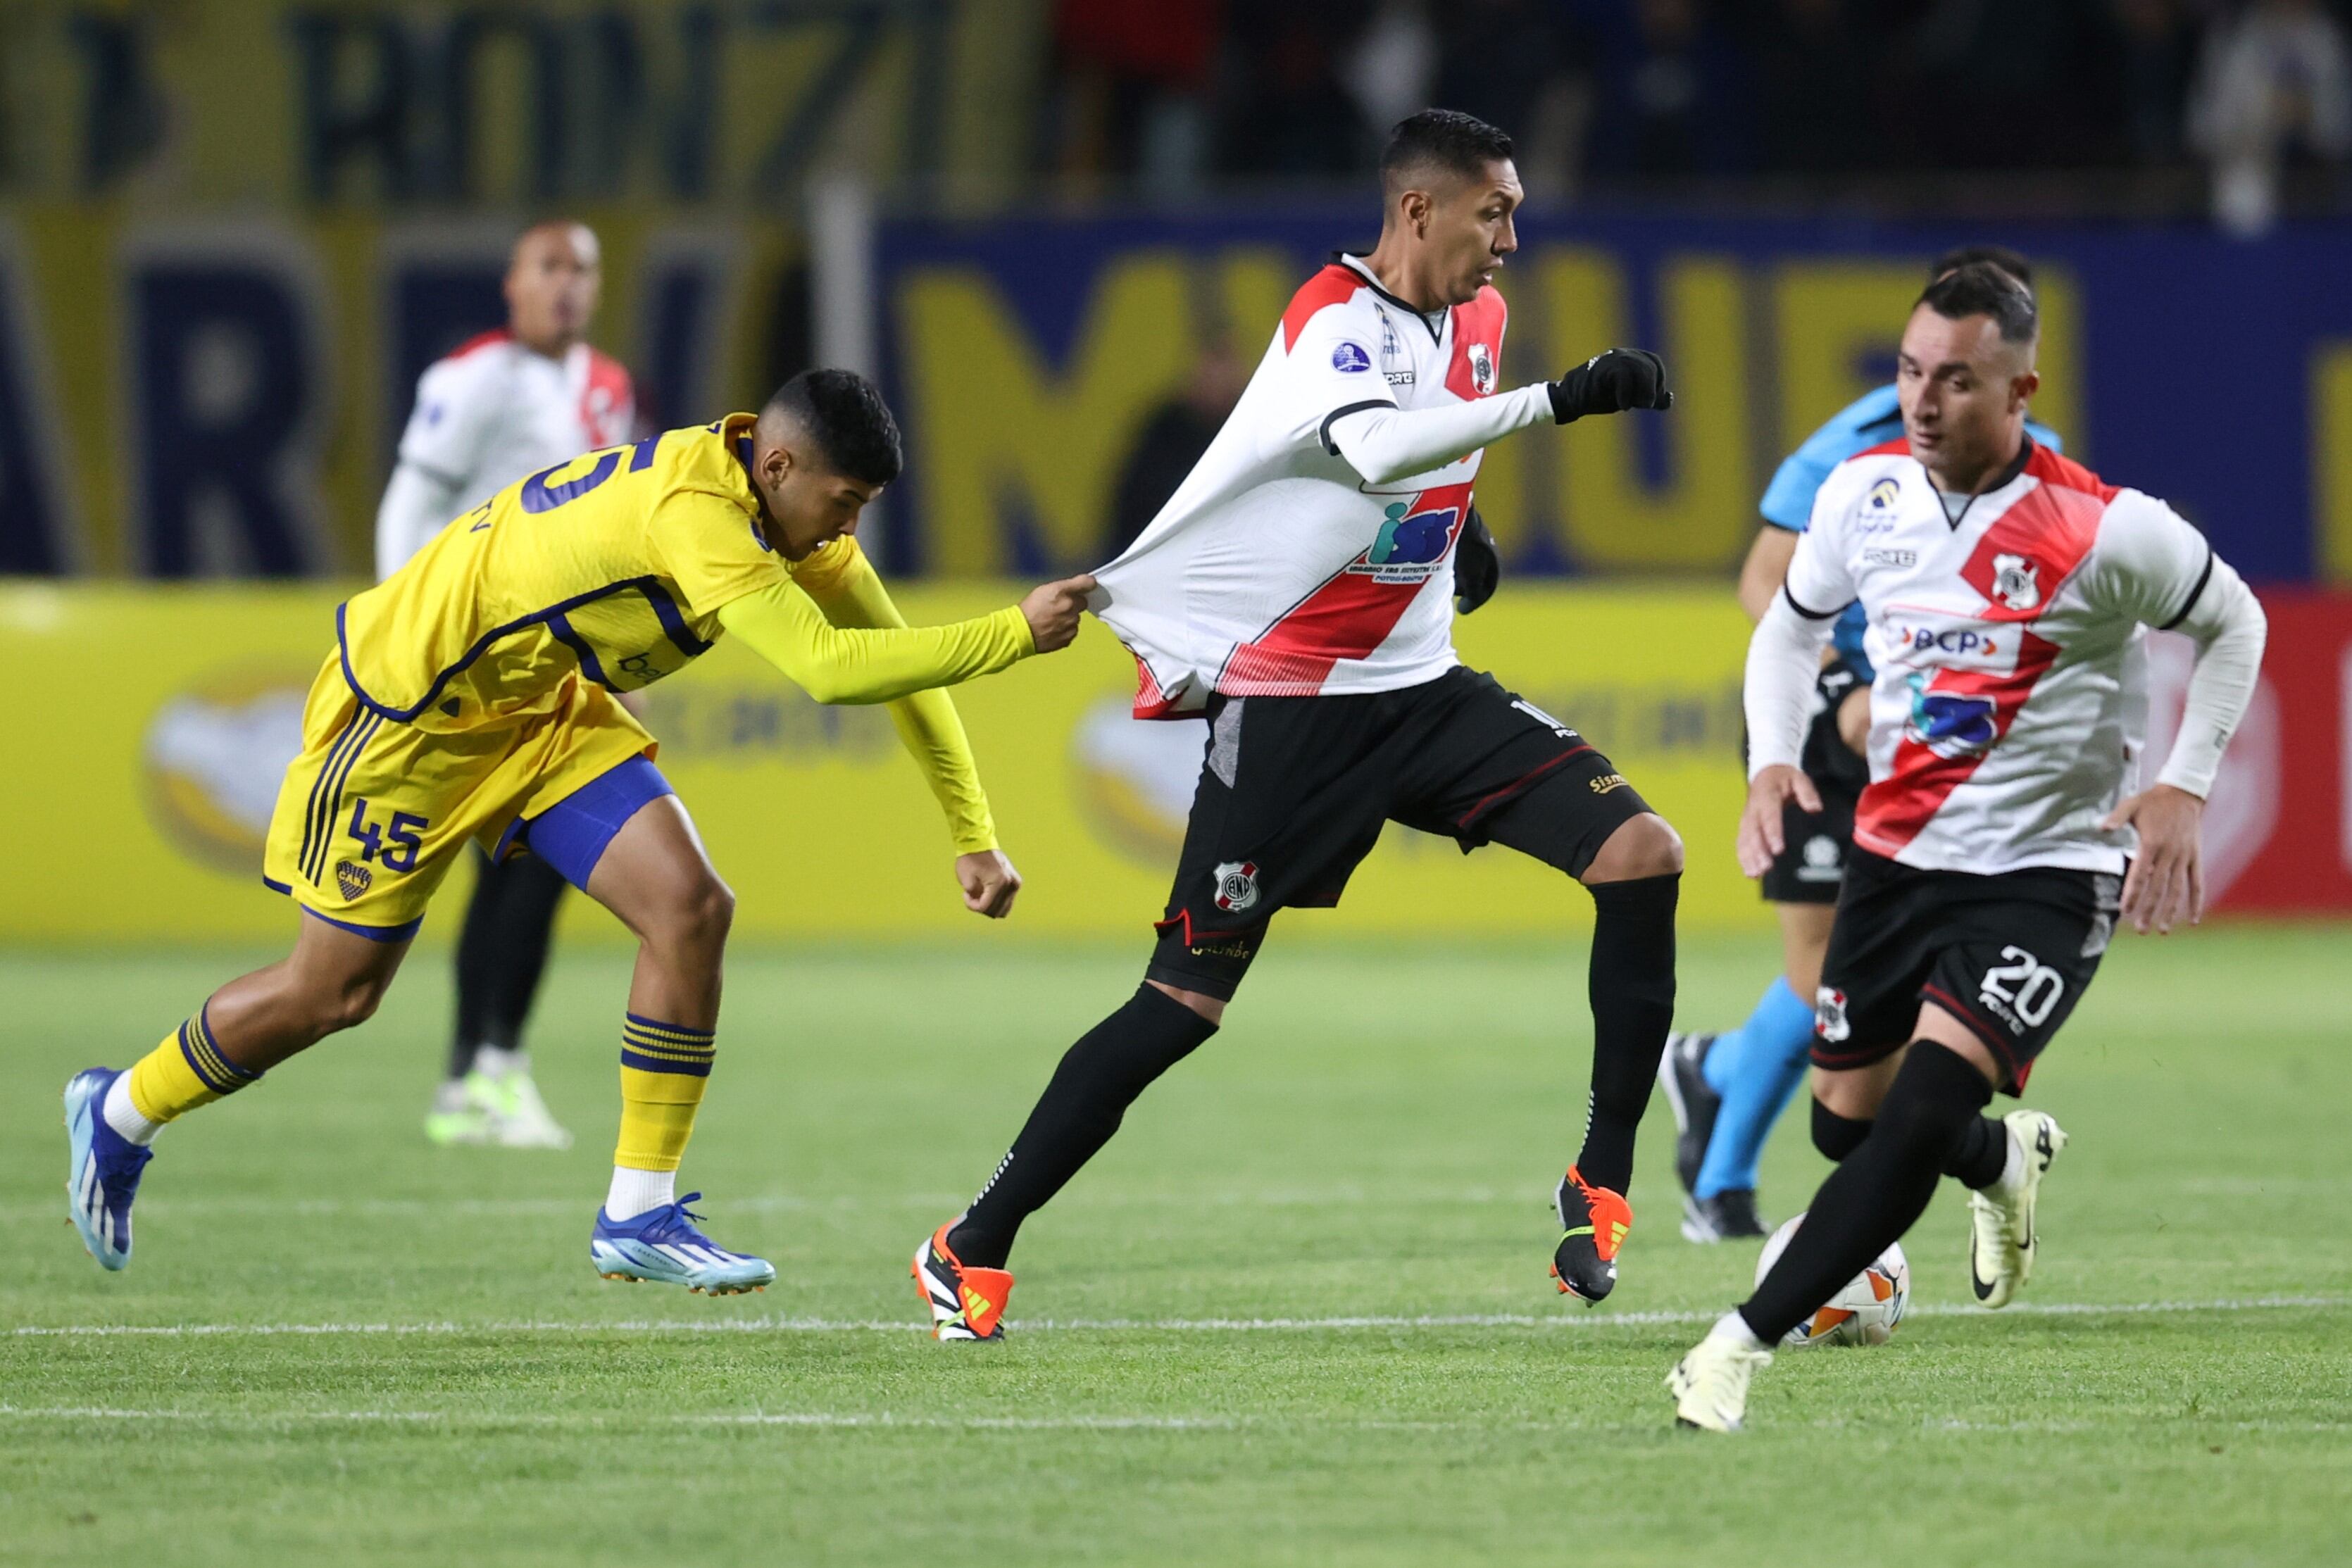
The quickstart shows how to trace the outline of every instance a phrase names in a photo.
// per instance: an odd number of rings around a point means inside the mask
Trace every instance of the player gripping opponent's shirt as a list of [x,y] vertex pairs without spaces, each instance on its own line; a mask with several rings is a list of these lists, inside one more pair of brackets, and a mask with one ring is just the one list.
[[733,901],[652,758],[656,745],[614,698],[677,671],[726,633],[739,637],[820,701],[885,702],[948,815],[966,907],[992,918],[1008,913],[1020,881],[1002,853],[961,724],[941,687],[1068,643],[1092,579],[1049,585],[998,613],[943,626],[907,628],[853,538],[860,511],[900,470],[897,426],[873,387],[848,371],[819,371],[788,382],[763,410],[593,452],[534,473],[446,525],[400,571],[338,609],[335,639],[305,707],[305,749],[286,776],[268,839],[264,877],[306,912],[289,959],[231,981],[131,1070],[87,1069],[66,1090],[73,1217],[92,1256],[111,1270],[129,1262],[131,1205],[157,1132],[180,1115],[251,1085],[270,1067],[368,1017],[394,976],[435,888],[469,841],[498,857],[522,844],[622,920],[641,942],[621,1034],[622,1117],[611,1185],[590,1236],[599,1273],[724,1293],[763,1287],[773,1268],[711,1242],[673,1187],[715,1056],[722,960]]

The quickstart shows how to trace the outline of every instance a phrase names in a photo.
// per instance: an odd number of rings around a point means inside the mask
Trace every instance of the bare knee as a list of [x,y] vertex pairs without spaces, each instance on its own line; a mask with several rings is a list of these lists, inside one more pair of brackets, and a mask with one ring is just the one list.
[[1580,879],[1588,884],[1681,874],[1684,868],[1684,846],[1678,833],[1660,815],[1645,812],[1629,819],[1612,833]]
[[723,947],[731,928],[736,901],[731,890],[714,873],[705,871],[675,892],[644,934],[648,945],[673,949],[712,950]]
[[1188,1008],[1212,1026],[1220,1026],[1226,1003],[1224,999],[1196,991],[1182,989],[1157,980],[1150,980],[1148,984]]

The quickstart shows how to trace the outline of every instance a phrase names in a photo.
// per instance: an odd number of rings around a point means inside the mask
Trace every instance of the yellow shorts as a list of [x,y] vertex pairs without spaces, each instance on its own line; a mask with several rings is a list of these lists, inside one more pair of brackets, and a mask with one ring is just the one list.
[[496,854],[516,823],[537,815],[633,758],[656,753],[653,737],[601,687],[575,677],[554,709],[457,732],[429,732],[392,721],[360,705],[341,675],[339,656],[330,653],[310,692],[304,713],[304,750],[286,774],[268,829],[263,881],[316,915],[382,941],[405,940],[415,933],[426,904],[469,839]]

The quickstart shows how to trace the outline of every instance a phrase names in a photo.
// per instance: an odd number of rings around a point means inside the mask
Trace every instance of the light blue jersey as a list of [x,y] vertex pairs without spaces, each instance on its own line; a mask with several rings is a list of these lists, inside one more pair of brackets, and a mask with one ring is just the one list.
[[[1795,532],[1806,530],[1817,489],[1839,465],[1855,454],[1900,437],[1903,432],[1895,386],[1889,384],[1866,393],[1832,417],[1779,466],[1760,503],[1761,517],[1769,524]],[[1848,606],[1833,629],[1836,651],[1856,668],[1863,682],[1872,679],[1871,668],[1862,650],[1866,619],[1858,601]],[[2059,434],[2029,419],[2025,427],[2034,441],[2055,452],[2063,452]]]

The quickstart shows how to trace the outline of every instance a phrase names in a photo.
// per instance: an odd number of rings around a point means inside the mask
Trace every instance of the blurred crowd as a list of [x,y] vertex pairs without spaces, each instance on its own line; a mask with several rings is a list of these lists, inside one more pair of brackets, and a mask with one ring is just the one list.
[[1042,173],[1180,199],[1215,182],[1326,178],[1369,169],[1386,125],[1431,102],[1474,112],[1513,132],[1529,183],[1555,188],[1778,175],[1832,183],[1933,172],[2133,171],[2197,176],[2219,222],[2242,233],[2265,228],[2290,197],[2341,206],[2340,179],[2352,141],[2352,0],[1056,0],[1054,76],[1037,152]]

